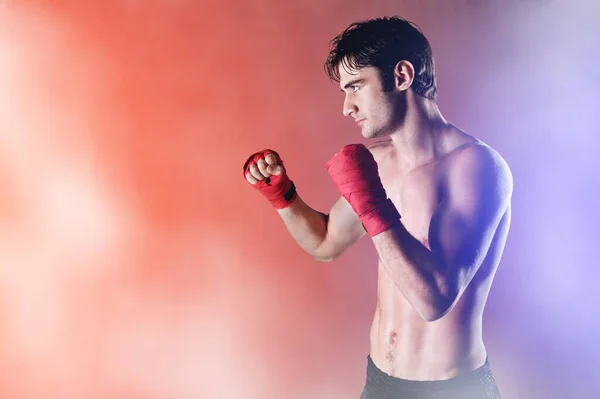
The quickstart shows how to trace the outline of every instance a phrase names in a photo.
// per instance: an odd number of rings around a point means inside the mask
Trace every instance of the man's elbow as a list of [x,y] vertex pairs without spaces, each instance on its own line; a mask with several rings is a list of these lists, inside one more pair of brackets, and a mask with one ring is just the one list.
[[312,254],[313,258],[317,261],[322,263],[326,263],[331,262],[336,259],[340,255],[331,253],[327,254],[322,254],[314,253],[316,254]]
[[457,300],[449,297],[448,298],[438,299],[434,301],[428,301],[421,306],[417,311],[417,312],[422,319],[427,322],[434,322],[442,318],[451,311],[454,306]]
[[333,261],[335,259],[332,257],[324,257],[313,255],[313,257],[317,262],[326,263]]
[[449,308],[447,309],[434,309],[424,312],[419,312],[420,317],[425,321],[428,322],[434,322],[440,319],[446,315],[450,310]]
[[321,245],[321,246],[313,250],[310,254],[313,258],[319,262],[325,263],[330,262],[337,259],[344,251],[339,248],[335,248],[329,245]]

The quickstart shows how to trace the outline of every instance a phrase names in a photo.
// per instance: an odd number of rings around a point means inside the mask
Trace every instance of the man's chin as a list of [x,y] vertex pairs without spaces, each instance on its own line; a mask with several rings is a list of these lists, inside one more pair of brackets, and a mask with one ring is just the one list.
[[363,127],[361,127],[361,135],[365,138],[370,138],[374,135],[371,134],[374,133],[370,130]]

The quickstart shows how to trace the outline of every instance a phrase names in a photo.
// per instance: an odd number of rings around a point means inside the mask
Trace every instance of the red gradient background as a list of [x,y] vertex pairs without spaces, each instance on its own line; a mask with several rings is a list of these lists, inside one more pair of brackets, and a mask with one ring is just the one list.
[[356,125],[341,116],[342,96],[322,71],[329,40],[354,20],[397,14],[419,23],[430,40],[436,57],[441,111],[451,121],[495,147],[511,164],[515,178],[513,227],[485,315],[485,335],[491,362],[505,398],[597,398],[600,388],[597,303],[598,215],[599,124],[598,119],[599,6],[591,1],[303,1],[297,2],[210,0],[0,1],[0,398],[27,399],[358,398],[364,382],[369,328],[375,304],[376,253],[367,238],[333,263],[317,263],[294,244],[273,209],[241,179],[240,169],[248,154],[267,147],[279,150],[304,200],[325,213],[337,196],[323,165],[342,145],[362,141]]

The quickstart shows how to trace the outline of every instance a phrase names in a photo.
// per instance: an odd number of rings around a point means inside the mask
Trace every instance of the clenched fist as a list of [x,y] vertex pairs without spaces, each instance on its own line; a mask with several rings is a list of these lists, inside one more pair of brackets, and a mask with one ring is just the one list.
[[277,152],[268,149],[251,155],[244,165],[243,172],[245,179],[263,194],[271,203],[275,208],[280,209],[286,208],[298,197],[293,183],[288,177],[282,161]]
[[283,165],[278,164],[277,158],[273,152],[269,152],[264,157],[260,156],[255,163],[250,163],[246,172],[246,178],[248,182],[254,185],[259,181],[269,178],[271,175],[278,176],[284,172]]

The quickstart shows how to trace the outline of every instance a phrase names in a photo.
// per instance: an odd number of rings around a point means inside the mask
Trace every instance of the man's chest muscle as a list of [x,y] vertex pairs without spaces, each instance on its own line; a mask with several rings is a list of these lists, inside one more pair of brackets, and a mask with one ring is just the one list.
[[425,166],[404,174],[401,172],[391,167],[380,170],[380,175],[388,197],[393,202],[400,214],[402,223],[411,234],[429,249],[428,235],[430,222],[434,212],[440,200],[440,190],[437,177],[433,167],[429,166]]

